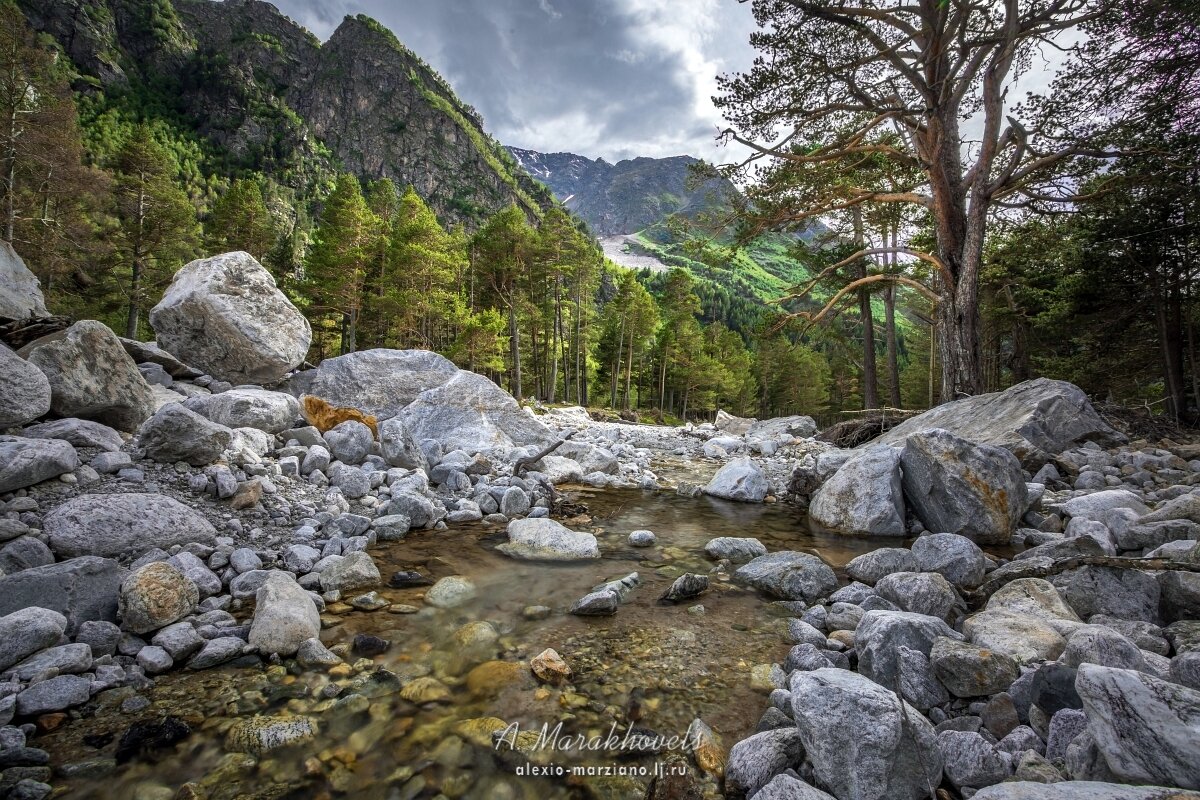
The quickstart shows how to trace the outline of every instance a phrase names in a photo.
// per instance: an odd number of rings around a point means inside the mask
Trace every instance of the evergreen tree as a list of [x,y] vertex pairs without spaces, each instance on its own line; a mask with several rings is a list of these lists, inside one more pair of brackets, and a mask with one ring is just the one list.
[[503,309],[507,319],[509,355],[508,367],[510,392],[520,399],[523,395],[523,381],[520,327],[517,319],[524,311],[526,303],[525,286],[528,263],[533,256],[535,236],[523,212],[514,204],[493,215],[473,239],[472,250],[474,256],[472,266],[480,278],[480,296],[497,304]]
[[193,254],[200,235],[195,210],[186,194],[176,182],[176,168],[170,153],[154,138],[148,125],[138,125],[118,153],[116,163],[117,176],[113,188],[117,227],[113,236],[117,255],[129,271],[127,280],[122,281],[127,300],[125,337],[137,338],[143,310],[150,305],[179,266]]
[[228,190],[214,203],[205,228],[205,245],[210,254],[238,250],[247,252],[261,262],[278,242],[278,235],[274,221],[267,207],[261,182],[255,179],[239,178],[234,181]]
[[354,352],[357,348],[357,335],[365,300],[365,285],[370,265],[377,248],[380,222],[367,206],[358,179],[349,174],[341,174],[328,198],[306,260],[303,293],[309,305],[310,313],[316,318],[319,341],[316,346],[323,357],[326,336],[337,334],[340,354]]

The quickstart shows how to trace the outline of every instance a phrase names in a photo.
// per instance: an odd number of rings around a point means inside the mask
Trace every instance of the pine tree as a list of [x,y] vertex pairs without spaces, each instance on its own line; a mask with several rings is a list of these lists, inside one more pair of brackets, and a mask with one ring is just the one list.
[[113,189],[117,227],[114,236],[117,254],[129,270],[128,280],[124,282],[127,304],[125,335],[129,338],[137,338],[142,312],[183,262],[193,254],[200,235],[195,210],[187,195],[176,182],[176,166],[170,154],[154,137],[148,125],[138,125],[123,145],[116,158],[117,177]]
[[523,394],[523,380],[520,329],[517,318],[523,313],[527,300],[524,283],[527,273],[527,265],[533,254],[535,237],[523,212],[513,204],[491,217],[473,239],[473,269],[479,274],[481,294],[502,307],[507,318],[509,355],[510,392],[519,399]]
[[227,192],[215,202],[205,227],[205,245],[210,253],[238,250],[247,252],[261,262],[276,244],[278,237],[275,223],[267,207],[261,182],[255,179],[238,178],[234,181]]
[[305,262],[303,293],[316,320],[321,341],[317,347],[323,351],[325,336],[336,332],[340,343],[339,352],[344,354],[356,351],[358,329],[365,301],[365,284],[379,234],[380,222],[367,205],[357,178],[349,174],[341,174],[326,201],[314,239]]

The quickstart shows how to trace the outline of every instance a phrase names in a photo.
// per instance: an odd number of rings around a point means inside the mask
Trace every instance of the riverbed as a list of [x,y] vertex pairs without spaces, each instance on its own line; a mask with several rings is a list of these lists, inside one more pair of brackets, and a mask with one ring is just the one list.
[[[783,660],[789,646],[784,609],[729,580],[729,574],[704,554],[704,543],[717,536],[755,536],[770,550],[808,550],[839,568],[856,555],[897,542],[809,534],[802,513],[786,504],[737,504],[704,497],[567,487],[568,498],[588,509],[566,525],[596,533],[603,557],[595,562],[551,564],[516,561],[494,551],[504,532],[475,524],[418,532],[371,550],[385,579],[395,571],[415,571],[432,581],[451,575],[465,576],[476,586],[476,598],[454,609],[437,608],[422,602],[427,586],[379,589],[381,608],[368,612],[335,602],[323,614],[322,642],[344,656],[349,667],[302,669],[293,662],[271,666],[254,659],[199,673],[178,672],[159,677],[144,709],[131,688],[105,693],[60,727],[38,738],[57,764],[67,764],[61,798],[333,798],[507,798],[642,797],[654,771],[690,764],[705,795],[717,797],[720,753],[753,730],[767,702],[762,666]],[[316,733],[257,755],[235,752],[238,726],[257,716],[312,719]],[[641,582],[613,617],[576,617],[566,613],[572,602],[597,585],[636,572]],[[167,747],[146,746],[114,763],[114,753],[131,724],[156,725],[167,717],[191,730]],[[685,605],[661,605],[657,599],[684,571],[710,575],[710,590]],[[543,684],[533,677],[528,662],[548,647],[558,651],[573,673],[564,684]],[[610,735],[623,737],[630,728],[657,744],[659,752],[632,756],[612,751]],[[348,652],[356,633],[388,640],[387,651],[369,658]],[[626,538],[636,529],[650,529],[658,539],[654,547],[632,548]],[[559,748],[536,745],[534,733],[559,730]],[[564,749],[567,736],[600,744],[601,749]],[[698,718],[708,729],[696,750]],[[551,774],[527,775],[533,766]]]

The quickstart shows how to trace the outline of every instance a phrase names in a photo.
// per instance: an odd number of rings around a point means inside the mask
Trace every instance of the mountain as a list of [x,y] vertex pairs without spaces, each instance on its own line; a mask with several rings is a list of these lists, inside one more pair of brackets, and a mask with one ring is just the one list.
[[701,290],[710,300],[705,315],[738,327],[754,315],[745,304],[761,306],[807,278],[810,272],[794,257],[797,244],[820,235],[825,229],[817,223],[799,237],[768,233],[741,247],[733,247],[730,223],[737,189],[730,181],[714,178],[696,182],[691,167],[700,160],[686,155],[667,158],[639,157],[614,163],[570,153],[544,153],[513,147],[508,148],[525,171],[549,188],[558,200],[590,226],[610,260],[628,268],[664,272],[675,266],[686,268],[702,282]]
[[162,118],[196,141],[211,172],[255,171],[303,193],[341,169],[367,179],[389,177],[402,187],[411,183],[445,223],[462,223],[474,228],[489,214],[515,201],[532,219],[554,201],[548,192],[522,172],[510,154],[487,134],[478,112],[459,100],[448,84],[386,29],[366,16],[347,16],[325,44],[264,1],[243,0],[17,0],[33,27],[54,37],[78,71],[75,87],[95,115],[107,112]]

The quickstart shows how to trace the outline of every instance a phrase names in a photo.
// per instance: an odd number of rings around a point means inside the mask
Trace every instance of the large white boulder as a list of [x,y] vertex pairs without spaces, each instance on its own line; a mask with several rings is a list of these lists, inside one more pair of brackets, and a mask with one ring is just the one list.
[[393,417],[425,391],[442,386],[460,371],[454,364],[439,354],[424,350],[400,350],[380,348],[360,351],[323,360],[316,368],[295,374],[286,382],[285,389],[297,397],[306,394],[317,396],[336,406],[351,407],[376,416],[381,420]]
[[236,383],[268,384],[278,382],[303,361],[312,340],[309,322],[277,287],[271,274],[248,253],[237,251],[191,262],[177,272],[161,301],[150,311],[149,318],[159,346],[187,364],[203,370],[220,379]]
[[0,317],[19,319],[48,316],[38,279],[25,265],[23,261],[7,241],[0,240]]
[[27,423],[47,413],[51,406],[51,387],[45,374],[35,366],[27,362],[6,346],[0,342],[0,429]]
[[856,453],[827,480],[812,497],[809,508],[809,519],[821,528],[844,534],[900,537],[906,534],[904,501],[901,482],[900,451],[888,445],[877,445]]
[[730,461],[717,472],[703,490],[705,494],[724,499],[743,502],[762,502],[768,493],[769,488],[766,476],[758,465],[748,457],[742,457]]
[[276,653],[282,656],[293,656],[304,641],[318,637],[321,629],[320,616],[312,597],[296,581],[290,574],[276,570],[271,572],[264,584],[257,590],[254,616],[249,633],[249,643],[264,654]]
[[470,453],[515,446],[533,445],[544,446],[556,440],[555,434],[542,423],[522,410],[514,398],[486,377],[461,369],[442,385],[423,392],[397,415],[416,442],[431,439],[438,441],[446,452],[459,448]]

